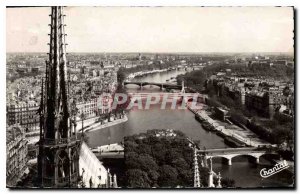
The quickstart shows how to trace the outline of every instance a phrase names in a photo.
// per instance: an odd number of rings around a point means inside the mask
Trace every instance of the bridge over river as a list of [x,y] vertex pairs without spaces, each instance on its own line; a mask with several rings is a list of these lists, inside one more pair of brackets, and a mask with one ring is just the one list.
[[162,93],[128,93],[128,94],[131,98],[138,99],[147,99],[156,98],[154,97],[161,99],[184,99],[187,101],[194,100],[192,99],[197,100],[201,99],[203,102],[204,97],[202,94],[198,93],[184,93],[180,92],[172,93],[167,93],[160,92]]
[[159,89],[164,89],[162,88],[169,89],[182,89],[182,85],[173,84],[167,83],[149,82],[137,81],[127,81],[123,82],[124,87],[126,85],[128,85],[130,84],[140,86],[142,88],[144,86],[151,85],[149,86],[153,85],[151,86],[157,86],[161,88]]
[[248,156],[251,158],[258,164],[261,156],[269,154],[278,156],[279,157],[280,157],[278,153],[273,149],[271,148],[266,148],[262,147],[260,148],[252,147],[249,147],[245,148],[231,148],[215,149],[211,149],[197,150],[197,152],[200,156],[204,156],[205,161],[206,163],[207,159],[217,158],[223,158],[227,160],[227,164],[230,165],[232,165],[232,159],[239,156]]

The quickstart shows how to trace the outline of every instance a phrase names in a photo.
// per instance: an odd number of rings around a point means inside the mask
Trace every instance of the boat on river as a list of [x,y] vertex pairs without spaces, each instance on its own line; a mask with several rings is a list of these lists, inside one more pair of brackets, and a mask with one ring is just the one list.
[[246,146],[245,143],[242,142],[238,140],[237,139],[230,136],[226,136],[225,138],[224,136],[224,143],[229,146],[232,147],[236,148],[240,147],[244,147]]
[[214,125],[213,127],[209,122],[205,120],[205,122],[204,120],[201,124],[203,128],[204,129],[208,131],[215,131]]
[[200,115],[196,113],[195,115],[195,119],[201,123],[202,122],[206,120],[200,116]]

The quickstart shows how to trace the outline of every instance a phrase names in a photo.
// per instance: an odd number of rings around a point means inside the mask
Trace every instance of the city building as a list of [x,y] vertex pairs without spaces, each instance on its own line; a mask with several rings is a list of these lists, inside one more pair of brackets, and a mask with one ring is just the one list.
[[271,88],[267,91],[263,91],[253,90],[249,92],[246,93],[245,99],[245,103],[246,107],[250,110],[254,110],[260,115],[264,117],[271,118],[273,117],[276,111],[280,106],[280,104],[283,104],[284,96],[283,96],[281,91],[280,91],[275,88]]
[[25,103],[15,104],[11,104],[6,107],[7,109],[7,117],[8,125],[20,124],[25,130],[26,132],[38,130],[39,119],[38,110],[39,106],[37,103],[33,102],[29,103]]
[[[39,130],[39,126],[40,120],[38,113],[39,108],[39,104],[35,103],[23,103],[21,104],[11,104],[7,106],[7,123],[10,127],[10,125],[18,124],[24,128],[26,133],[27,132],[35,131]],[[76,107],[78,110],[78,117],[84,113],[84,120],[96,117],[111,112],[112,108],[112,98],[110,95],[104,96],[106,95],[101,95],[97,98],[91,98],[90,100],[84,101],[76,102]]]
[[97,100],[96,98],[91,100],[90,100],[86,102],[80,102],[76,103],[76,107],[78,110],[78,115],[82,115],[83,114],[86,120],[87,119],[92,118],[97,116]]
[[10,126],[7,126],[6,137],[6,182],[7,186],[14,186],[20,181],[24,174],[28,173],[27,163],[28,159],[28,149],[27,144],[28,142],[25,137],[25,131],[23,127],[19,125],[14,125]]
[[[293,107],[293,85],[283,81],[278,81],[271,79],[260,78],[239,76],[230,74],[229,75],[225,74],[220,75],[219,76],[217,72],[216,75],[212,75],[206,82],[206,88],[211,87],[215,92],[217,96],[222,97],[228,97],[234,101],[234,102],[239,103],[244,106],[249,110],[254,110],[261,116],[268,118],[272,118],[282,105],[286,106],[288,114],[293,114],[292,105]],[[284,94],[284,90],[288,90],[288,94]]]

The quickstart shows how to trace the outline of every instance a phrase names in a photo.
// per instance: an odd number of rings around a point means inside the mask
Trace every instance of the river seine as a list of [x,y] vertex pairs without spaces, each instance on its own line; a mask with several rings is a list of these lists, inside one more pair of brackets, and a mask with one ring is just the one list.
[[[131,111],[128,115],[128,121],[121,124],[94,131],[88,133],[90,147],[94,147],[107,144],[121,142],[125,136],[129,136],[135,134],[144,132],[150,129],[159,129],[164,128],[180,130],[193,140],[200,140],[201,147],[212,148],[223,148],[228,147],[222,138],[213,133],[208,132],[203,129],[198,121],[194,119],[194,114],[187,110],[173,110],[169,109],[161,110],[159,105],[152,106],[147,110],[137,110]],[[221,160],[215,159],[213,162],[213,169],[216,173],[221,172],[221,176],[230,178],[235,180],[235,186],[244,188],[251,187],[274,187],[287,186],[292,184],[292,174],[284,170],[267,178],[262,178],[260,175],[260,170],[264,168],[271,168],[274,166],[270,162],[262,157],[260,160],[261,164],[257,165],[247,161],[249,160],[242,156],[233,159],[232,167],[222,163]],[[174,77],[185,72],[184,70],[173,70],[171,71],[151,74],[134,79],[134,81],[163,82],[170,81],[174,81]],[[146,86],[141,90],[138,86],[132,85],[127,85],[127,92],[160,92],[159,88],[155,86]]]

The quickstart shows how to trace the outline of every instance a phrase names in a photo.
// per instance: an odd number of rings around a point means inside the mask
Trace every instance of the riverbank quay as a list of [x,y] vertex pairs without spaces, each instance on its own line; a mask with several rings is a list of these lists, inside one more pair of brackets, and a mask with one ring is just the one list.
[[129,120],[128,119],[128,118],[125,114],[124,117],[120,119],[118,119],[108,122],[102,124],[99,122],[95,122],[85,127],[84,128],[84,132],[89,132],[101,129],[112,126],[123,123]]
[[96,155],[98,159],[106,159],[110,158],[111,159],[115,158],[117,159],[124,158],[124,145],[119,143],[113,143],[115,144],[110,144],[96,147],[91,149],[92,152]]
[[[96,121],[98,117],[94,117],[87,119],[83,120],[83,128],[84,128],[96,122]],[[40,134],[40,130],[35,130],[37,131],[33,131],[26,133],[26,138],[33,138],[38,136],[38,138]],[[82,120],[78,119],[76,122],[77,126],[76,130],[78,131],[76,132],[81,131],[82,127]]]
[[100,153],[109,152],[122,152],[124,151],[124,147],[123,144],[118,143],[115,143],[111,144],[99,146],[96,147],[91,149],[93,152],[102,152]]
[[[126,115],[124,115],[124,117],[120,119],[116,119],[112,121],[108,122],[107,120],[106,122],[102,124],[99,122],[97,122],[98,117],[96,117],[84,120],[83,123],[83,128],[84,132],[89,132],[108,127],[126,122],[128,119]],[[40,131],[39,130],[31,132],[25,134],[28,141],[28,144],[34,144],[38,142],[39,140]],[[82,130],[82,122],[83,121],[79,120],[77,122],[77,129],[76,127],[77,132],[81,132]]]
[[140,77],[151,74],[157,73],[164,72],[172,70],[173,69],[154,69],[156,70],[146,71],[141,71],[129,74],[126,79],[126,80],[130,80],[136,77]]
[[245,144],[247,146],[254,147],[273,146],[273,145],[261,139],[254,133],[248,129],[244,129],[231,123],[213,119],[210,117],[211,115],[208,110],[210,108],[206,105],[201,103],[199,103],[196,105],[203,108],[199,109],[193,109],[191,105],[191,103],[187,103],[187,107],[190,111],[194,113],[196,118],[198,117],[198,121],[206,123],[210,126],[209,127],[210,131],[214,131],[218,134],[224,138],[229,137],[232,139],[234,139],[238,142]]

